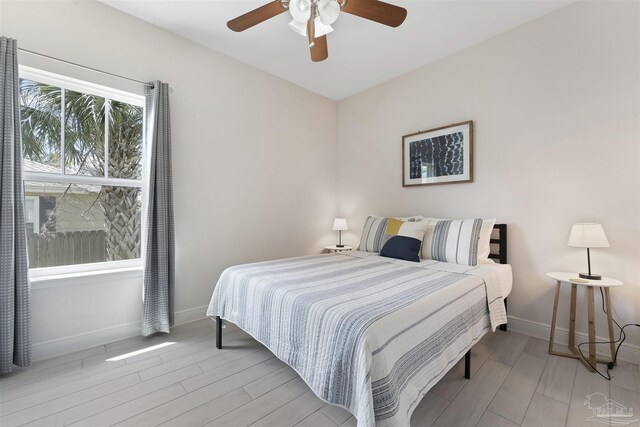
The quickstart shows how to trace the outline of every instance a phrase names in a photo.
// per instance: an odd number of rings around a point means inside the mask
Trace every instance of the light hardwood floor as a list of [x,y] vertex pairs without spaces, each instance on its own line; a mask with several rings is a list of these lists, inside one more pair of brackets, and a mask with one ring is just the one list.
[[[207,320],[177,327],[171,335],[130,339],[40,362],[0,378],[0,426],[61,426],[219,426],[356,426],[356,421],[347,411],[324,403],[314,395],[296,373],[249,336],[232,325],[224,329],[224,350],[215,349],[213,323]],[[589,372],[576,360],[547,355],[547,342],[509,332],[497,332],[485,336],[474,348],[472,354],[472,379],[464,380],[462,360],[427,394],[412,416],[412,427],[485,426],[599,426],[604,424],[588,420],[594,413],[585,402],[593,393],[604,393],[592,399],[592,407],[603,405],[605,396],[634,411],[633,421],[640,418],[640,371],[637,366],[622,362],[612,372],[614,377],[611,383]],[[150,350],[124,358],[118,357],[154,347]],[[629,425],[640,426],[637,420]]]

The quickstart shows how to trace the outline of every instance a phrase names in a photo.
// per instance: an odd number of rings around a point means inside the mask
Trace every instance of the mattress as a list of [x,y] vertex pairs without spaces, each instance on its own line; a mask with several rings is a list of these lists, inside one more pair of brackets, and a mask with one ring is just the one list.
[[412,412],[429,389],[487,332],[506,322],[504,299],[511,290],[511,270],[508,265],[482,264],[472,267],[426,260],[419,263],[397,260],[365,252],[352,251],[333,254],[293,258],[231,267],[223,272],[215,288],[207,313],[211,317],[219,316],[238,325],[299,373],[312,390],[324,401],[346,408],[356,417],[359,426],[408,426]]

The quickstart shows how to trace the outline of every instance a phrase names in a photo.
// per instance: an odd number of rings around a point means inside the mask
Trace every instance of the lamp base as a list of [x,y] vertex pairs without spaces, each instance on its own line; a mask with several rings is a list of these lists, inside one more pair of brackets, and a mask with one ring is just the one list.
[[337,244],[339,245],[334,245],[338,248],[342,248],[346,245]]
[[579,273],[579,277],[584,279],[593,280],[601,280],[602,276],[597,274]]

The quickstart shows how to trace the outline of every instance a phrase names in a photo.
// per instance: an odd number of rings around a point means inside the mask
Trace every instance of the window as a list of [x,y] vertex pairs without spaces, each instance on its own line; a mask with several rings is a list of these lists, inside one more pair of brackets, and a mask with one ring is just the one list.
[[21,125],[24,159],[25,210],[30,268],[36,269],[94,263],[101,269],[136,265],[140,264],[142,221],[141,215],[143,198],[143,97],[21,66],[20,73]]
[[39,227],[39,198],[34,196],[25,196],[25,217],[26,227],[27,233],[38,233]]

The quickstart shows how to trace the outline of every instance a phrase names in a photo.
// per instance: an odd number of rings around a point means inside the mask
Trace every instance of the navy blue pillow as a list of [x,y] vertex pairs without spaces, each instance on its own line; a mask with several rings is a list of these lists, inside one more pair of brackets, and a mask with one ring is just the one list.
[[412,237],[396,235],[392,237],[385,243],[380,252],[380,256],[383,256],[398,259],[416,262],[420,262],[420,258],[421,240]]

